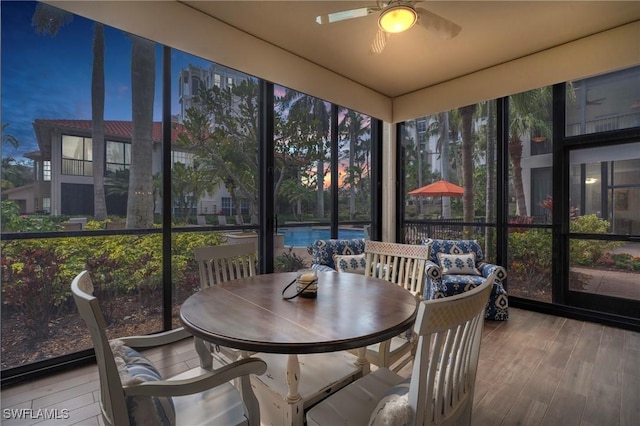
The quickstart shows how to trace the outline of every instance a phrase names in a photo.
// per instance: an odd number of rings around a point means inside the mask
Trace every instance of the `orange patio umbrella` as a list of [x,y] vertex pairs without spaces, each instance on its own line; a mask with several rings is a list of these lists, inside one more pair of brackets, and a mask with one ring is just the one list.
[[409,195],[420,196],[429,196],[452,197],[460,197],[463,195],[464,189],[461,187],[445,180],[442,180],[435,182],[419,188],[413,190],[408,193]]

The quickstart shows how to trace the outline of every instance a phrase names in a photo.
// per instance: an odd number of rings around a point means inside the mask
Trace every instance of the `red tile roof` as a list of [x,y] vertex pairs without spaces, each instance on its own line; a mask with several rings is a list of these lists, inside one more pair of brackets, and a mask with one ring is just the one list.
[[[52,120],[46,119],[36,119],[33,125],[61,128],[83,132],[91,132],[92,128],[92,120],[72,120],[56,119]],[[105,137],[116,137],[125,138],[130,140],[132,136],[132,121],[110,121],[104,120]],[[153,142],[161,142],[162,138],[162,122],[153,122],[152,135]],[[179,134],[184,132],[184,125],[172,122],[171,141],[175,142]]]

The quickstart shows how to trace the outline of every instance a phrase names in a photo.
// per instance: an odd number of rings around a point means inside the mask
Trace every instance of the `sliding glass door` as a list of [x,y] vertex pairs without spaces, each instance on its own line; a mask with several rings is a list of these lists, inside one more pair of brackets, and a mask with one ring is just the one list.
[[640,310],[640,142],[636,143],[611,145],[595,148],[575,149],[570,151],[569,183],[570,187],[570,210],[568,243],[569,251],[568,303],[588,308],[597,307],[615,314],[630,315]]
[[637,318],[640,311],[640,135],[632,128],[640,126],[640,66],[566,84],[566,119],[563,158],[569,163],[564,173],[568,181],[568,203],[562,214],[568,216],[566,232],[561,236],[568,253],[568,278],[563,286],[564,300],[566,304],[601,312]]

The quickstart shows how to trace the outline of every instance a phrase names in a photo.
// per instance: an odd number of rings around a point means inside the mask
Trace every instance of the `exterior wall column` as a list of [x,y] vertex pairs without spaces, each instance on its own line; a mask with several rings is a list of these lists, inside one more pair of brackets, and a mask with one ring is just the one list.
[[51,191],[50,195],[51,199],[51,204],[50,213],[53,217],[61,214],[61,185],[62,163],[62,158],[61,135],[59,131],[53,131],[51,134],[50,148],[51,152],[51,180],[50,185]]
[[382,140],[382,213],[382,241],[391,242],[396,242],[395,225],[397,220],[396,213],[397,194],[395,189],[396,175],[396,161],[397,153],[396,138],[397,140],[396,124],[383,121]]

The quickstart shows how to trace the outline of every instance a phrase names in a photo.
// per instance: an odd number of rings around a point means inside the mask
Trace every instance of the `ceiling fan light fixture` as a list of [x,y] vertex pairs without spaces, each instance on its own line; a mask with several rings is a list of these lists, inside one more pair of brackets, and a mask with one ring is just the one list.
[[397,5],[386,8],[381,14],[378,21],[379,27],[384,31],[388,33],[399,33],[408,30],[417,22],[418,16],[414,8],[408,5]]

